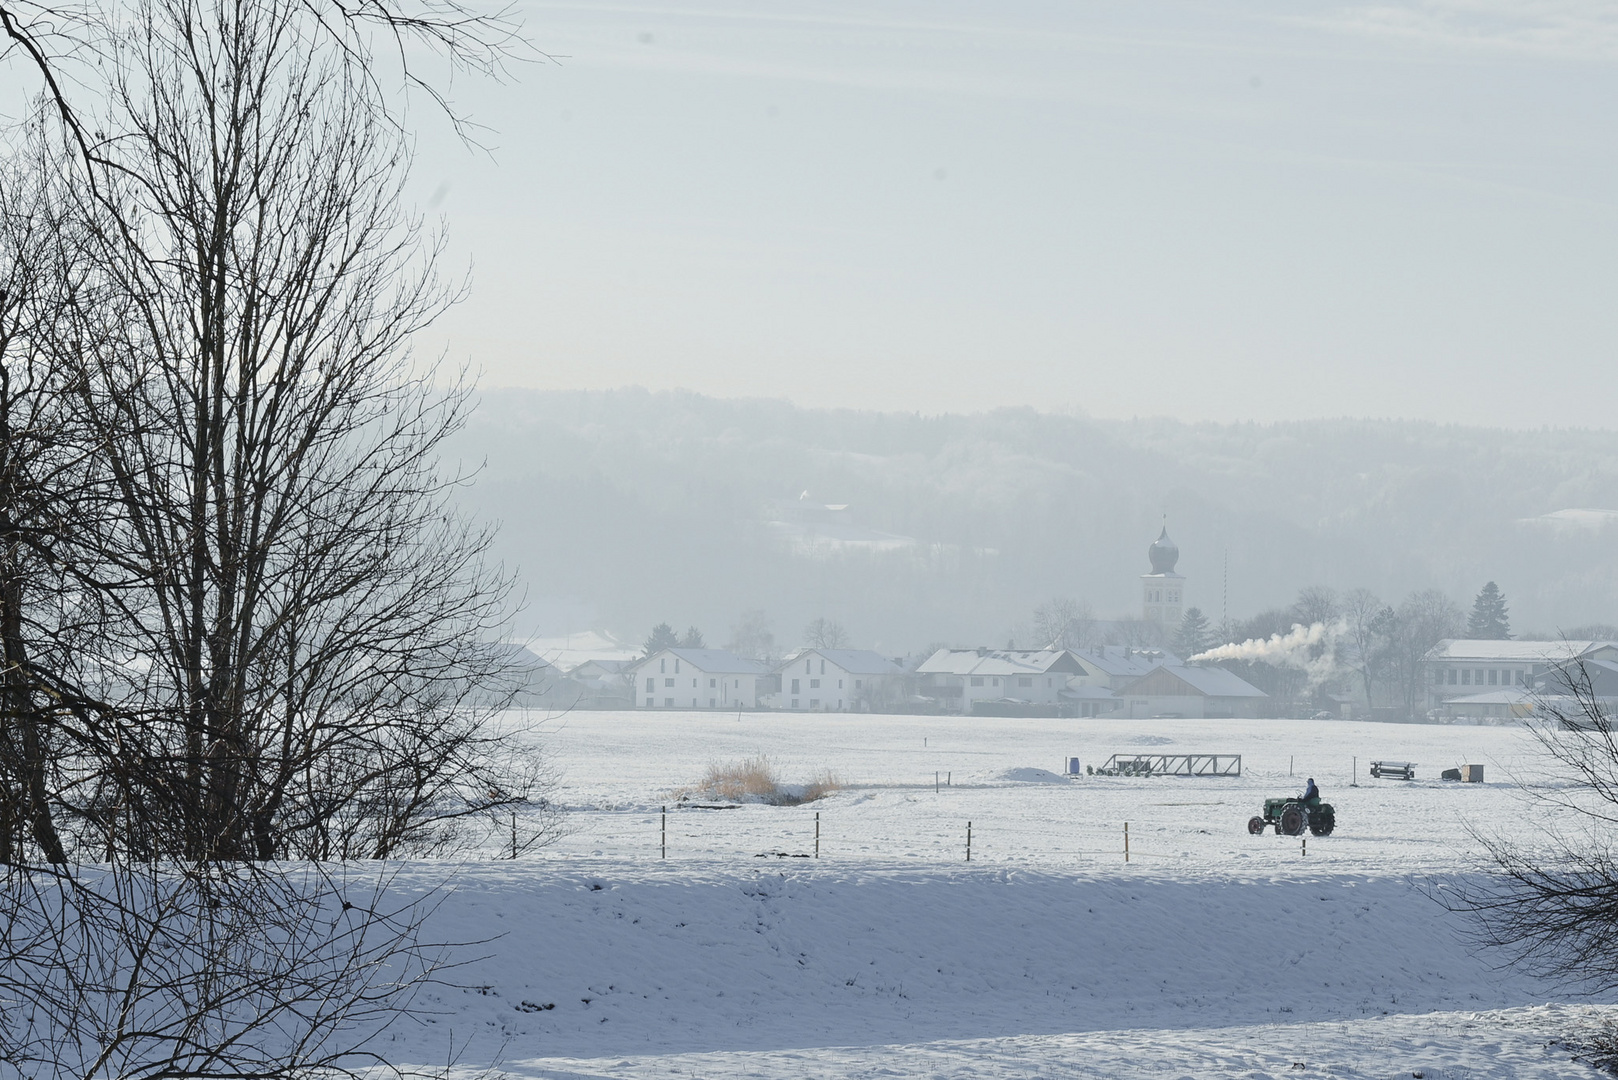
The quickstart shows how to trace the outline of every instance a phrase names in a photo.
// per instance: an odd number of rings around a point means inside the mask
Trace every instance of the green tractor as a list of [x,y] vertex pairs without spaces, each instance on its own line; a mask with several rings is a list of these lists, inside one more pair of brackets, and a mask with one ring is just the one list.
[[1262,816],[1253,816],[1248,823],[1248,833],[1255,835],[1262,833],[1267,826],[1274,825],[1278,835],[1296,836],[1302,834],[1306,828],[1315,836],[1330,835],[1335,825],[1335,814],[1332,805],[1317,801],[1312,807],[1296,797],[1266,798]]

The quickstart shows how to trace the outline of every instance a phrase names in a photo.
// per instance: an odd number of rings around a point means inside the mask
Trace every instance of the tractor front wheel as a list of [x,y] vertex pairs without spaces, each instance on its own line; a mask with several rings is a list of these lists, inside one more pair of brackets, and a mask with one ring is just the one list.
[[1290,805],[1285,808],[1280,816],[1280,831],[1286,836],[1296,836],[1301,834],[1306,827],[1307,817],[1302,807],[1295,805]]
[[1266,826],[1265,820],[1260,816],[1254,816],[1249,819],[1248,826],[1248,832],[1252,835],[1258,835],[1262,833]]

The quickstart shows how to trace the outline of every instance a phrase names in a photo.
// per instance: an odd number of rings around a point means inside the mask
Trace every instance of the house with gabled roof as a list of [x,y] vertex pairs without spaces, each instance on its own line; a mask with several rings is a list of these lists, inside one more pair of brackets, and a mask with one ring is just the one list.
[[724,710],[751,709],[758,707],[760,698],[773,684],[768,667],[761,662],[740,657],[725,650],[675,647],[659,650],[636,665],[631,675],[636,707],[645,709]]
[[1257,716],[1267,695],[1233,673],[1220,668],[1173,664],[1159,664],[1147,673],[1117,691],[1129,717],[1146,717],[1225,718]]
[[869,712],[905,701],[906,672],[899,664],[871,650],[806,648],[784,661],[775,669],[780,685],[776,703],[779,708],[798,711]]
[[918,693],[932,701],[942,712],[970,714],[976,702],[1004,701],[1059,707],[1069,679],[1084,672],[1072,653],[1065,649],[1022,650],[939,649],[917,667]]

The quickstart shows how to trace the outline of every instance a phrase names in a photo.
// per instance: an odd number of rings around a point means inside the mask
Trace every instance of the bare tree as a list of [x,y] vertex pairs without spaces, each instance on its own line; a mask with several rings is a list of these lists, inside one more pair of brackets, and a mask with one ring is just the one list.
[[1383,665],[1387,644],[1387,634],[1394,620],[1394,612],[1367,588],[1355,588],[1342,595],[1342,613],[1352,654],[1349,663],[1359,676],[1368,709],[1374,706],[1376,679]]
[[[1613,713],[1618,687],[1598,688],[1590,668],[1577,661],[1553,670],[1550,681],[1537,696],[1538,717],[1528,728],[1550,768],[1543,784],[1525,776],[1524,795],[1549,819],[1536,846],[1527,846],[1506,837],[1475,831],[1493,872],[1449,881],[1434,894],[1449,907],[1475,916],[1474,929],[1481,943],[1501,949],[1514,963],[1527,970],[1601,991],[1618,987],[1618,955],[1611,946],[1618,933],[1618,859],[1610,840],[1618,820],[1618,717]],[[1618,1051],[1618,1031],[1608,1031],[1608,1055]]]
[[738,621],[732,628],[727,648],[739,656],[771,663],[778,657],[771,621],[766,613],[758,608],[742,612]]
[[[482,563],[488,535],[461,520],[449,500],[461,478],[438,470],[436,450],[461,421],[465,385],[410,357],[408,340],[453,298],[433,277],[434,245],[398,207],[408,157],[367,70],[294,0],[153,0],[119,9],[118,37],[101,42],[109,83],[97,112],[45,112],[10,136],[1,191],[5,289],[0,305],[0,710],[0,795],[8,801],[0,838],[11,871],[0,894],[0,990],[32,1008],[0,1025],[0,1060],[23,1075],[300,1076],[365,1061],[367,1034],[395,1012],[430,966],[418,944],[419,908],[269,861],[380,858],[478,844],[510,823],[514,851],[549,828],[537,758],[492,719],[515,686],[497,647],[507,581]],[[109,134],[81,153],[86,130]]]
[[1033,614],[1033,628],[1038,647],[1052,647],[1062,649],[1073,649],[1087,646],[1093,634],[1095,619],[1088,604],[1069,597],[1058,596],[1037,607]]
[[0,1032],[0,1070],[10,1075],[265,1078],[375,1075],[392,1071],[376,1044],[425,980],[442,973],[434,950],[423,946],[420,927],[432,904],[394,888],[385,873],[340,871],[334,878],[313,864],[272,873],[250,863],[200,873],[170,865],[124,861],[70,873],[61,868],[8,868],[0,894],[0,994],[29,1006],[8,1008]]
[[1332,623],[1341,615],[1342,605],[1339,597],[1335,590],[1327,586],[1310,586],[1301,589],[1291,608],[1292,616],[1303,625],[1308,626],[1318,623]]
[[804,645],[815,648],[838,649],[845,648],[848,643],[847,633],[839,623],[819,616],[809,623],[804,630]]
[[1451,598],[1439,590],[1425,590],[1410,594],[1395,611],[1393,619],[1387,628],[1387,645],[1384,653],[1388,678],[1407,714],[1415,716],[1425,686],[1423,660],[1439,641],[1456,636],[1463,623],[1463,613]]

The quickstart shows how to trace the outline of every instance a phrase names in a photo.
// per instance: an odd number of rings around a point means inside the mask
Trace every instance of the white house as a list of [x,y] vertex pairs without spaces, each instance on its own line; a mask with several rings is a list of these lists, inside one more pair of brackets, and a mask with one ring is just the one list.
[[919,679],[918,692],[948,712],[972,713],[976,701],[1013,701],[1037,705],[1060,706],[1070,678],[1084,673],[1074,655],[1066,649],[1022,650],[940,649],[916,668]]
[[802,651],[782,663],[776,670],[780,681],[779,706],[785,709],[803,711],[874,711],[903,700],[905,673],[900,666],[870,650],[809,648]]
[[632,675],[636,707],[648,709],[749,709],[757,707],[761,691],[760,682],[769,683],[769,670],[763,663],[739,657],[727,651],[712,649],[667,648],[651,655],[635,667]]
[[1535,689],[1551,669],[1577,661],[1618,661],[1618,643],[1597,641],[1498,640],[1446,639],[1435,646],[1423,658],[1426,710],[1441,709],[1448,701],[1507,688]]
[[1173,716],[1191,718],[1224,718],[1256,716],[1267,695],[1233,673],[1217,667],[1200,667],[1177,664],[1162,664],[1118,691],[1131,717]]

